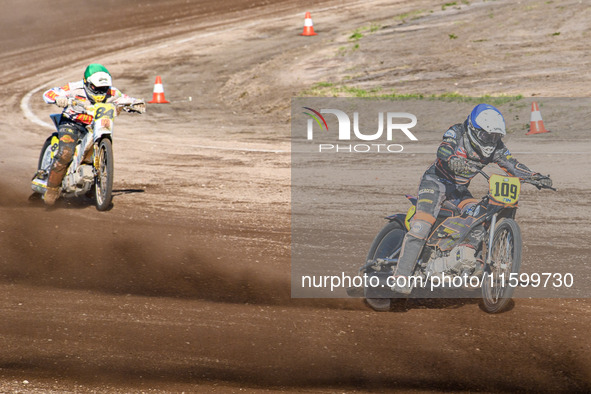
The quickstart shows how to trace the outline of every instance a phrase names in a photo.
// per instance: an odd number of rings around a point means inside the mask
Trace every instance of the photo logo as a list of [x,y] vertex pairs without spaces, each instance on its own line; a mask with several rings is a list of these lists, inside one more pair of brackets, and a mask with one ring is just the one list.
[[[364,133],[360,130],[359,123],[360,116],[358,111],[353,113],[353,127],[351,127],[351,119],[344,111],[336,109],[320,109],[320,112],[309,107],[302,107],[310,112],[302,112],[310,117],[307,122],[307,139],[311,141],[314,139],[314,120],[321,130],[328,130],[328,124],[322,114],[330,114],[335,115],[338,122],[338,141],[350,141],[353,139],[364,141],[375,141],[384,139],[384,133],[386,142],[393,141],[394,131],[401,131],[410,141],[418,141],[418,139],[409,129],[417,125],[417,119],[415,115],[403,112],[378,112],[378,127],[377,131],[370,133]],[[346,145],[338,144],[318,144],[319,152],[356,152],[360,153],[371,152],[382,152],[397,153],[402,152],[403,146],[399,144],[388,144],[384,143],[380,144],[352,144]],[[399,120],[408,120],[402,124]],[[353,128],[353,137],[351,130]]]
[[[314,113],[315,114],[311,114],[307,112],[302,112],[305,114],[311,117],[312,119],[308,119],[308,140],[312,139],[312,126],[311,122],[313,118],[322,129],[323,128],[323,124],[326,130],[328,130],[328,126],[325,119],[324,118],[319,112],[311,108],[307,107],[302,107],[305,109],[310,111]],[[322,122],[321,124],[319,119],[321,119],[323,123]]]

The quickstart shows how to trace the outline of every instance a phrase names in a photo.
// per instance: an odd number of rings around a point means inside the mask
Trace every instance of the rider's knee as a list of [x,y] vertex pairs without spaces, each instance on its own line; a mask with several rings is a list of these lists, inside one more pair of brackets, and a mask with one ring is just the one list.
[[463,200],[458,204],[458,207],[462,213],[471,212],[473,211],[477,204],[480,201],[474,198],[468,198]]
[[63,164],[67,164],[72,160],[73,156],[73,152],[72,148],[68,146],[63,146],[65,147],[60,147],[59,151],[58,149],[56,160],[60,163]]
[[425,240],[428,236],[430,232],[431,228],[435,221],[435,218],[431,215],[421,212],[417,212],[413,218],[410,223],[409,235],[419,239]]

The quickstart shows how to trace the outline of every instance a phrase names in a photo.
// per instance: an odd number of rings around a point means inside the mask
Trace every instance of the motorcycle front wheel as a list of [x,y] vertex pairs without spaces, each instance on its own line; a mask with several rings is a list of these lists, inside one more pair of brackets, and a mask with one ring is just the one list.
[[114,171],[112,143],[109,138],[104,138],[99,145],[95,161],[98,165],[96,169],[95,189],[96,207],[98,211],[105,211],[109,209],[111,204],[112,198]]
[[489,252],[491,255],[491,264],[485,271],[482,284],[482,305],[484,310],[489,313],[496,313],[503,312],[509,304],[514,291],[514,287],[509,280],[511,274],[519,274],[521,261],[522,245],[521,231],[517,223],[513,219],[505,218],[498,222],[494,233],[492,246]]

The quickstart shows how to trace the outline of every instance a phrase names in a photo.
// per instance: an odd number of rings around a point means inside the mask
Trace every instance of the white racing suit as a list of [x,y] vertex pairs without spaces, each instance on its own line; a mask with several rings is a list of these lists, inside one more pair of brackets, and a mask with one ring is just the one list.
[[[93,118],[91,115],[79,113],[71,106],[67,106],[63,111],[58,131],[59,147],[50,170],[47,182],[47,188],[54,189],[60,187],[67,168],[73,157],[77,141],[85,135],[88,131],[86,125],[92,124]],[[84,88],[83,80],[75,82],[71,82],[62,87],[56,87],[46,91],[43,95],[44,101],[49,104],[55,104],[56,97],[63,97],[75,99],[91,104]],[[123,105],[128,104],[135,104],[143,101],[126,95],[112,86],[106,96],[106,102]]]

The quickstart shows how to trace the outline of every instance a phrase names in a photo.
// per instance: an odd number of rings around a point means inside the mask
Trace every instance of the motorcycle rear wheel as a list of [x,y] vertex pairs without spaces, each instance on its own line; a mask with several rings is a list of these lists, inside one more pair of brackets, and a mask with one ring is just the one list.
[[401,247],[406,231],[400,223],[396,221],[391,221],[380,231],[373,241],[367,256],[366,261],[373,260],[380,258],[390,258],[394,252]]
[[[382,258],[392,258],[395,251],[396,251],[401,247],[406,231],[401,224],[396,221],[391,221],[380,231],[373,241],[367,256],[366,261],[368,261]],[[373,309],[377,311],[389,311],[392,306],[392,299],[388,298],[366,298],[366,303]]]
[[51,156],[52,150],[57,150],[58,144],[56,143],[53,147],[51,143],[54,137],[57,137],[57,133],[54,133],[46,139],[42,147],[39,158],[37,170],[48,170],[51,165],[52,161],[52,157]]
[[504,218],[497,223],[493,239],[493,244],[490,251],[491,255],[491,266],[487,268],[483,277],[482,290],[482,306],[485,311],[489,313],[496,313],[503,312],[509,305],[514,291],[514,287],[509,285],[509,278],[511,273],[518,274],[520,270],[522,247],[522,240],[520,228],[514,220],[509,218]]
[[100,211],[106,211],[111,207],[114,172],[114,159],[111,140],[107,138],[105,138],[100,142],[97,154],[98,156],[98,165],[95,183],[95,190],[96,208]]

